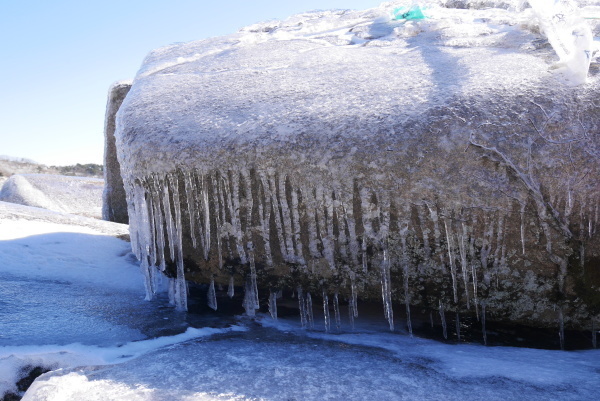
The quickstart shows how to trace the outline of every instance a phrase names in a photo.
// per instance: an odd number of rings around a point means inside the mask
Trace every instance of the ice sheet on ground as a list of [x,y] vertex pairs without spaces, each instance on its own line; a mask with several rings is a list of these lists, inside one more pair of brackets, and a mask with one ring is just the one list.
[[38,207],[56,211],[97,218],[101,218],[102,196],[104,181],[99,178],[66,176],[50,174],[17,174],[11,176],[4,184],[0,192],[0,201],[10,202],[30,206]]
[[36,381],[24,399],[38,401],[55,399],[74,400],[126,399],[131,400],[280,400],[284,399],[327,400],[401,399],[406,400],[538,400],[545,399],[578,400],[593,397],[600,389],[598,375],[600,351],[565,352],[496,347],[448,345],[398,334],[365,332],[354,334],[335,335],[322,333],[306,335],[297,323],[280,325],[262,316],[279,327],[261,327],[251,324],[248,331],[231,333],[190,341],[152,352],[119,365],[68,370],[45,375]]

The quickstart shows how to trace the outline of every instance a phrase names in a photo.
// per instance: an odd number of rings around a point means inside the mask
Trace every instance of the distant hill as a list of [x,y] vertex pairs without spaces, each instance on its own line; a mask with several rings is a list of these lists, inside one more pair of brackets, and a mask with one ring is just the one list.
[[29,174],[33,173],[54,174],[72,176],[78,176],[103,178],[103,166],[98,164],[89,163],[89,164],[78,164],[67,166],[47,166],[43,164],[39,164],[32,160],[7,156],[0,156],[0,177],[7,178],[14,174]]

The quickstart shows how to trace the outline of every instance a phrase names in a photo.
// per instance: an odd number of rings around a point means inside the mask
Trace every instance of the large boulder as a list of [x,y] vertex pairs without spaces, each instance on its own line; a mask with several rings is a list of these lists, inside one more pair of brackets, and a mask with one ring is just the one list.
[[115,120],[116,114],[131,87],[131,81],[118,81],[113,84],[109,90],[105,119],[105,125],[104,129],[105,139],[104,162],[104,175],[105,185],[103,193],[103,198],[102,219],[109,221],[127,224],[128,220],[126,195],[120,170],[120,165],[117,156],[115,140]]
[[600,312],[600,241],[598,233],[600,154],[600,108],[597,101],[600,79],[595,61],[584,85],[564,67],[551,71],[558,58],[546,39],[532,11],[491,8],[477,10],[431,7],[425,20],[393,19],[394,5],[385,4],[373,10],[313,12],[248,27],[233,35],[166,47],[153,51],[146,59],[117,115],[117,150],[128,198],[132,246],[147,270],[146,286],[151,298],[156,267],[172,278],[173,302],[185,310],[185,280],[246,286],[245,308],[251,315],[261,294],[296,287],[337,300],[344,298],[355,309],[357,299],[383,299],[387,318],[393,326],[393,303],[404,303],[406,307],[488,314],[488,318],[545,327],[589,328]]

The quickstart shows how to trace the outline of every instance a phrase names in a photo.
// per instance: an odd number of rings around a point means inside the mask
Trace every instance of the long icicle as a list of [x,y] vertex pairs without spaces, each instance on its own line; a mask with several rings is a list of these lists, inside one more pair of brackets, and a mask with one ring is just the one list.
[[324,320],[324,324],[325,332],[328,333],[330,332],[330,328],[331,322],[330,323],[329,303],[328,296],[325,290],[323,290],[323,302]]

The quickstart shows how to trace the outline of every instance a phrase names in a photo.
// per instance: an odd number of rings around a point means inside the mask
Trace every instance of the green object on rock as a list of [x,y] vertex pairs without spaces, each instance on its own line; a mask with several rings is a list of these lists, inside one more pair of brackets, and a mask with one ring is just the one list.
[[399,20],[403,19],[407,20],[424,19],[427,17],[423,13],[421,7],[417,5],[414,5],[410,7],[401,7],[394,9],[393,14],[394,19]]

